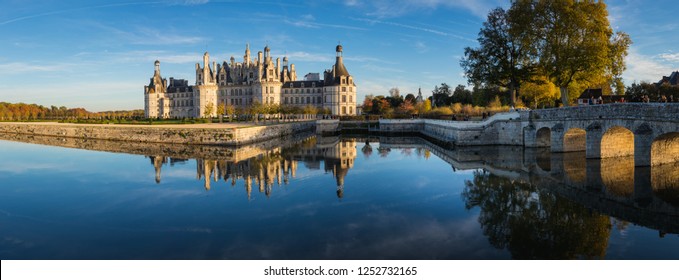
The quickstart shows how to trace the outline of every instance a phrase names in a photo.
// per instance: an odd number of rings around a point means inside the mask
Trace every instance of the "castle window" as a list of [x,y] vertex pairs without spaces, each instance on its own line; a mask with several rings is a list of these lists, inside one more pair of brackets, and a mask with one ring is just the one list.
[[310,103],[310,97],[307,96],[306,98],[306,102],[307,104]]
[[310,93],[310,89],[308,89],[307,88],[306,93]]
[[295,104],[299,104],[299,97],[295,97]]
[[351,95],[349,97],[349,102],[353,102],[353,99]]
[[342,92],[346,92],[346,87],[342,87],[341,90]]
[[342,101],[343,103],[346,102],[346,95],[342,95]]
[[299,90],[297,89],[295,89],[295,93],[299,93]]
[[352,114],[353,114],[353,107],[349,107],[349,113]]
[[270,93],[276,93],[274,91],[274,87],[270,87]]
[[284,104],[287,104],[288,102],[288,97],[285,97],[284,100]]
[[320,103],[318,104],[322,103],[322,99],[321,96],[318,96],[317,99],[317,103]]
[[342,114],[346,114],[346,107],[342,106]]

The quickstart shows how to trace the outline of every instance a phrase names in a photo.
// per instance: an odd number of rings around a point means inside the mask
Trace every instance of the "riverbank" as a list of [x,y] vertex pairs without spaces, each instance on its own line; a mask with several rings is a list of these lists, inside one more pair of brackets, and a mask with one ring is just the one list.
[[0,122],[0,133],[30,135],[51,136],[73,138],[152,143],[207,145],[225,145],[234,146],[250,144],[308,131],[313,131],[315,127],[315,121],[302,121],[281,124],[257,125],[253,123],[237,124],[218,124],[214,123],[175,125],[141,125],[95,124],[75,124],[50,122],[28,123],[16,122]]

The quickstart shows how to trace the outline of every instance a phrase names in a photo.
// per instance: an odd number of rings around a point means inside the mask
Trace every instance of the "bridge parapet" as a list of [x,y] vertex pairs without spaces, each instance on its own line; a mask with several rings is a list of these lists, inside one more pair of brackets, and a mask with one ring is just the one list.
[[567,107],[548,109],[539,109],[522,113],[532,120],[558,120],[605,119],[609,118],[622,119],[629,119],[655,121],[660,120],[662,121],[679,122],[679,103],[614,103],[610,104]]

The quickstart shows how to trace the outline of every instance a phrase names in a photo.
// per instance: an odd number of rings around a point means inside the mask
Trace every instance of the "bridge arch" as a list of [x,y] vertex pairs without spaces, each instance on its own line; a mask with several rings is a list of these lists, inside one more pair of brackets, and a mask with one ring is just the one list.
[[551,146],[551,129],[548,127],[542,127],[537,131],[536,136],[536,142],[535,140],[536,147],[547,147]]
[[660,135],[653,140],[651,147],[651,164],[652,166],[665,164],[670,163],[679,163],[679,132],[673,132]]
[[564,133],[563,144],[563,152],[584,151],[586,150],[586,131],[581,128],[571,128]]
[[613,126],[606,131],[603,135],[601,139],[601,158],[607,158],[629,156],[634,156],[634,133],[630,130],[624,127],[620,126]]

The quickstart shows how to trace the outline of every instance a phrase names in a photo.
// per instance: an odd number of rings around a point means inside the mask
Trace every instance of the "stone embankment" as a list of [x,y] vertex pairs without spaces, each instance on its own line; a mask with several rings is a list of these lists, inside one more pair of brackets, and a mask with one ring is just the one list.
[[11,134],[34,135],[75,138],[154,143],[210,145],[229,145],[234,146],[254,143],[278,138],[303,132],[312,131],[315,127],[315,121],[303,121],[280,124],[252,126],[248,127],[243,126],[239,127],[215,124],[209,125],[164,125],[160,126],[144,125],[107,125],[85,124],[41,123],[0,123],[0,133]]

